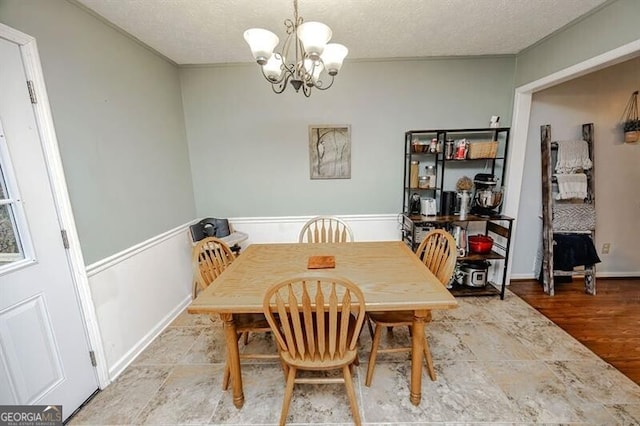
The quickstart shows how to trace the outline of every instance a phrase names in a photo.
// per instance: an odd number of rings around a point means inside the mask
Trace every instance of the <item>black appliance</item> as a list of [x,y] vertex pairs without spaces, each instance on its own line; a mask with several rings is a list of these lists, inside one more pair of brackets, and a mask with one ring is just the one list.
[[409,215],[420,215],[421,213],[421,202],[420,197],[418,193],[413,193],[409,201]]
[[454,191],[443,191],[441,199],[440,214],[446,216],[454,215],[456,210],[457,200],[457,193]]
[[498,180],[493,174],[480,173],[475,175],[474,180],[474,193],[472,202],[471,213],[479,216],[490,217],[497,215],[499,213],[498,209],[502,203],[503,196],[503,192],[502,188],[497,188]]

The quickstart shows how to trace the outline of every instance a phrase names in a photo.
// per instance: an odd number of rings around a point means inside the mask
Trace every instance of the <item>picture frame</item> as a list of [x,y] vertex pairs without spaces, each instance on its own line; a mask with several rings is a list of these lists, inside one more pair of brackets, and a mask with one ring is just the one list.
[[309,155],[310,179],[351,179],[351,129],[349,124],[342,124],[340,125],[309,125]]

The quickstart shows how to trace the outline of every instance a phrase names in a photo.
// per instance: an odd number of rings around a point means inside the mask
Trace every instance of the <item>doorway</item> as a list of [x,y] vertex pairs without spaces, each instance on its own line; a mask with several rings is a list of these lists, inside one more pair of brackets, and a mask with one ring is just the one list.
[[[506,187],[512,189],[507,194],[504,206],[505,214],[514,217],[519,217],[520,198],[523,179],[523,173],[525,166],[525,155],[528,138],[533,93],[540,91],[607,67],[623,62],[640,54],[640,39],[639,39],[612,50],[519,87],[515,91],[513,114],[512,120],[513,138],[510,147],[510,160],[508,165]],[[519,220],[515,221],[512,239],[515,243],[514,250],[518,249],[518,236]],[[511,272],[514,256],[510,256],[509,263],[507,267],[507,276],[511,277]]]

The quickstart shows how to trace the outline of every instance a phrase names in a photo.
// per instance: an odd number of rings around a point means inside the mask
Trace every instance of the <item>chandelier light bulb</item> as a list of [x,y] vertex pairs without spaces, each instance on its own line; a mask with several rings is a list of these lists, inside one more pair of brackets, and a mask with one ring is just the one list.
[[325,68],[332,76],[337,74],[341,68],[343,63],[344,59],[348,53],[348,49],[343,45],[336,43],[327,44],[321,56]]
[[309,58],[313,60],[317,60],[323,52],[326,45],[331,38],[332,32],[328,26],[322,23],[310,21],[312,22],[303,22],[297,29],[297,35],[301,42]]
[[255,28],[244,31],[244,40],[249,44],[253,55],[259,65],[265,65],[273,53],[273,51],[279,42],[277,35],[270,31],[258,28]]
[[273,54],[266,64],[262,66],[264,73],[268,80],[275,82],[279,81],[282,76],[283,72],[283,60],[277,54]]

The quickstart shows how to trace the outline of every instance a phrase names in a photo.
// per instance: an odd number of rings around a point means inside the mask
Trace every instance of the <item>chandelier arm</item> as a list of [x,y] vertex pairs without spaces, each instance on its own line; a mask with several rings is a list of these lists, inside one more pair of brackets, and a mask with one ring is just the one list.
[[330,88],[333,85],[334,81],[334,76],[331,76],[331,78],[330,82],[327,86],[323,86],[322,81],[318,79],[318,83],[321,83],[319,84],[315,84],[314,87],[319,90],[326,90]]
[[305,97],[310,97],[311,93],[311,91],[312,87],[305,84],[303,84],[302,89],[304,90],[302,90]]
[[283,93],[286,88],[291,77],[291,75],[287,73],[285,73],[285,77],[278,82],[279,83],[272,83],[272,89],[274,93],[279,94]]

